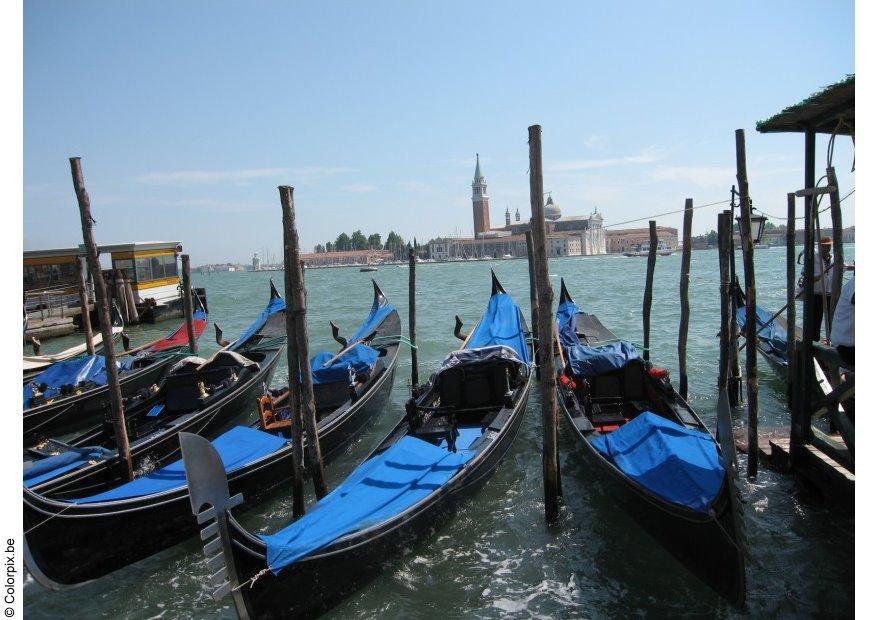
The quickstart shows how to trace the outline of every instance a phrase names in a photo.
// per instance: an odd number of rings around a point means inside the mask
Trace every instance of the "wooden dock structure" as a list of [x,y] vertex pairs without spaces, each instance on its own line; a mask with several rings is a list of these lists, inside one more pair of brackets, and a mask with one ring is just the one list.
[[[763,431],[759,435],[757,452],[765,463],[781,471],[790,472],[814,486],[830,501],[853,510],[855,473],[854,395],[855,391],[854,367],[843,360],[835,348],[817,341],[818,326],[814,324],[814,250],[820,240],[820,210],[820,200],[827,195],[829,200],[829,216],[834,230],[841,230],[841,200],[834,170],[828,157],[825,186],[818,186],[815,168],[816,139],[817,133],[829,135],[831,144],[839,136],[855,137],[855,83],[853,74],[758,124],[757,131],[764,133],[792,132],[804,134],[804,185],[794,196],[802,199],[804,227],[803,259],[802,335],[795,338],[795,317],[787,329],[791,342],[788,375],[791,425],[782,429],[772,429],[772,437]],[[844,268],[841,234],[832,240],[835,245],[830,307],[825,308],[824,317],[828,338],[832,314],[840,294]],[[794,218],[797,212],[793,194],[788,199],[788,218]],[[788,263],[788,288],[795,278],[794,263]],[[788,237],[788,259],[795,254],[795,240]],[[828,423],[813,424],[820,418],[828,418]],[[794,293],[789,289],[787,298],[792,301]]]

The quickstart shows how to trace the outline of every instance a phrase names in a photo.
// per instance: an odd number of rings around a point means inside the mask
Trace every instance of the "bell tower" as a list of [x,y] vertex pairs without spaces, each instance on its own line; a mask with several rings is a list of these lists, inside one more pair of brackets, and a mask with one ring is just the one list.
[[479,161],[479,154],[477,154],[475,173],[472,185],[472,195],[474,226],[475,237],[482,233],[487,232],[491,229],[489,219],[489,198],[486,192],[487,185],[484,178],[481,173]]

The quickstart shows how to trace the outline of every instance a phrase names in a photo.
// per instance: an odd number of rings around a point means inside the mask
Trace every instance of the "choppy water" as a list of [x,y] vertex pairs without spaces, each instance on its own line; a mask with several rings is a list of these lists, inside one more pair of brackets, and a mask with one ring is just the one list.
[[[562,423],[559,443],[565,499],[558,525],[548,528],[543,519],[539,390],[534,386],[523,426],[509,457],[475,499],[464,506],[454,520],[395,561],[382,575],[327,615],[334,618],[517,617],[594,617],[644,615],[738,615],[726,603],[697,581],[637,527],[589,478],[584,462],[574,454],[573,436]],[[788,478],[765,469],[754,483],[742,482],[752,559],[748,565],[748,613],[753,616],[848,616],[854,612],[853,516],[823,505]],[[25,610],[29,618],[156,617],[234,617],[231,603],[215,604],[208,595],[198,539],[187,542],[92,583],[64,592],[47,592],[27,576]],[[418,266],[417,328],[421,377],[429,375],[457,342],[452,335],[454,313],[460,315],[469,328],[480,317],[489,293],[489,269],[493,267],[506,289],[529,314],[527,262],[510,260]],[[564,276],[576,301],[624,338],[641,342],[640,318],[646,260],[607,256],[550,260],[550,273]],[[352,268],[307,271],[311,349],[334,348],[327,322],[334,319],[348,335],[366,314],[371,298],[370,276],[374,276],[407,323],[407,267],[388,266],[371,275]],[[693,252],[690,293],[692,310],[689,339],[690,402],[709,426],[714,427],[719,307],[716,251]],[[281,273],[225,273],[194,277],[195,285],[207,287],[211,319],[220,323],[229,339],[240,332],[266,304],[270,275],[281,285]],[[677,373],[678,286],[680,255],[658,258],[652,316],[652,361]],[[391,405],[346,453],[326,468],[330,485],[340,482],[403,415],[403,404],[408,396],[409,354],[400,355]],[[777,309],[785,302],[783,249],[756,251],[758,301],[763,307]],[[760,427],[789,424],[782,383],[760,359]],[[269,532],[287,523],[291,496],[283,491],[243,519],[250,527]],[[133,328],[134,344],[158,337],[171,328],[172,322]],[[200,340],[203,354],[217,349],[208,330]],[[71,338],[47,342],[46,350],[61,349],[77,339]],[[273,382],[281,385],[288,375],[283,361]],[[107,533],[107,544],[124,533]],[[552,279],[558,297],[559,277]]]

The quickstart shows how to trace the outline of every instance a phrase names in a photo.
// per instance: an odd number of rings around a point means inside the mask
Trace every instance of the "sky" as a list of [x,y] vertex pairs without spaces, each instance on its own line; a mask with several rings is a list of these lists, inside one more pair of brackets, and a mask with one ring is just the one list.
[[[432,2],[146,2],[27,0],[24,7],[24,249],[76,246],[82,239],[67,158],[81,156],[99,244],[152,240],[180,240],[194,263],[248,262],[254,251],[281,253],[282,235],[278,185],[294,185],[298,230],[304,250],[360,228],[366,234],[396,231],[406,239],[473,233],[471,186],[477,152],[488,185],[492,225],[503,226],[506,207],[529,218],[527,126],[543,126],[544,184],[565,215],[587,215],[597,207],[609,225],[682,208],[688,196],[698,205],[725,200],[735,179],[734,129],[746,130],[749,185],[755,207],[774,216],[786,215],[786,193],[803,187],[803,137],[797,134],[757,134],[755,124],[854,72],[854,5],[851,1],[689,2]],[[837,137],[833,162],[843,196],[854,188],[854,146],[848,137]],[[718,205],[695,212],[694,235],[715,228]],[[818,177],[826,166],[827,137],[818,137]],[[844,223],[854,225],[853,195],[844,202]],[[659,225],[680,227],[681,214],[656,218]]]

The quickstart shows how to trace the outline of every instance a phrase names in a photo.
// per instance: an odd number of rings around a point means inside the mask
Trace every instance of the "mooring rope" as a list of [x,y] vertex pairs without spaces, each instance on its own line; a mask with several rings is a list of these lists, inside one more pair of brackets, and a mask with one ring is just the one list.
[[[603,226],[603,228],[607,228],[636,222],[654,219],[658,217],[686,212],[686,208],[680,209],[631,220],[615,223]],[[731,200],[723,200],[693,207],[693,210],[729,203]]]

